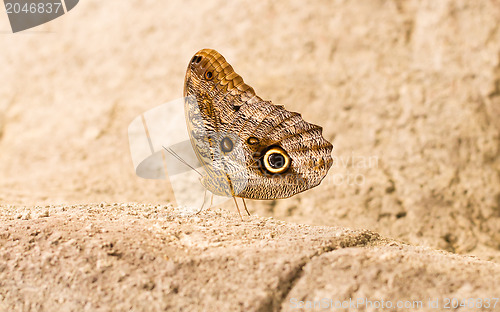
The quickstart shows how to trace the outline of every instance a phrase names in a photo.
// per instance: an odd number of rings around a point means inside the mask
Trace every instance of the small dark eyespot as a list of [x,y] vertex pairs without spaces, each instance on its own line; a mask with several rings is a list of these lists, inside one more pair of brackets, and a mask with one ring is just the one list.
[[235,105],[233,105],[233,109],[236,111],[240,111],[239,110],[241,106]]
[[255,137],[250,137],[247,139],[247,143],[250,145],[254,145],[259,143],[259,139]]
[[202,58],[201,56],[197,56],[196,61],[194,62],[199,63],[201,63],[199,62],[203,59]]
[[205,73],[205,77],[207,80],[211,80],[213,78],[213,74],[212,71],[208,71]]
[[224,137],[221,141],[220,143],[220,147],[221,149],[224,153],[228,153],[232,151],[233,149],[233,144],[232,140],[228,137]]

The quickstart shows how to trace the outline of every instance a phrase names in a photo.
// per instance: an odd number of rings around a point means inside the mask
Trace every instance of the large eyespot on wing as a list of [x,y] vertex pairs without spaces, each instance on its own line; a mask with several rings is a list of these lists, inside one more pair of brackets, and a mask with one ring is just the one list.
[[267,171],[272,174],[282,174],[286,172],[290,168],[291,160],[286,151],[278,146],[273,146],[267,150],[264,154],[262,162],[263,166],[263,169]]
[[300,114],[287,111],[282,107],[273,105],[269,102],[263,102],[242,107],[239,117],[246,120],[239,120],[234,124],[235,128],[230,131],[238,134],[251,155],[257,155],[252,159],[259,165],[248,166],[248,181],[247,188],[239,195],[242,197],[256,199],[269,199],[286,198],[319,185],[326,175],[333,162],[331,155],[333,147],[323,136],[321,127],[304,121]]

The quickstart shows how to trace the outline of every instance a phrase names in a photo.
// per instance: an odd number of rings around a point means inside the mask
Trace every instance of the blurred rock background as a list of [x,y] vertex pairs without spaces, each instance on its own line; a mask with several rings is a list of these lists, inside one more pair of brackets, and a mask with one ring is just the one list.
[[143,180],[135,176],[129,154],[127,127],[136,116],[156,106],[182,96],[183,80],[188,61],[195,52],[204,47],[217,48],[262,98],[286,105],[287,109],[301,112],[305,120],[323,126],[325,137],[333,142],[336,163],[321,186],[286,200],[248,202],[252,212],[295,222],[369,229],[404,241],[500,261],[500,4],[496,1],[391,1],[373,0],[351,1],[289,1],[285,3],[244,1],[239,2],[151,1],[107,1],[85,0],[63,17],[23,33],[11,34],[5,10],[0,13],[0,203],[26,206],[64,203],[115,202],[166,203],[174,199],[166,181]]

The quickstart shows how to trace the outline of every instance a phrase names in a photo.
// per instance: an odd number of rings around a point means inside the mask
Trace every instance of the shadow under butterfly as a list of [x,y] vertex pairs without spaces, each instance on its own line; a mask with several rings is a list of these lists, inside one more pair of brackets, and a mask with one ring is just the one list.
[[[204,49],[195,54],[188,65],[184,86],[184,98],[158,107],[136,118],[129,127],[130,146],[137,175],[148,178],[167,178],[167,172],[178,203],[190,207],[205,207],[207,190],[212,194],[211,205],[215,195],[215,204],[232,197],[241,216],[236,197],[242,198],[245,209],[249,215],[244,199],[275,199],[286,198],[319,185],[332,165],[332,144],[322,137],[322,127],[304,121],[299,113],[287,111],[284,106],[260,99],[216,50]],[[179,111],[184,106],[184,119]],[[192,183],[194,179],[201,181],[196,185]],[[202,203],[194,204],[201,199]]]
[[79,0],[4,0],[4,3],[11,27],[13,33],[23,31],[40,25],[46,23],[59,17],[70,11],[78,4]]

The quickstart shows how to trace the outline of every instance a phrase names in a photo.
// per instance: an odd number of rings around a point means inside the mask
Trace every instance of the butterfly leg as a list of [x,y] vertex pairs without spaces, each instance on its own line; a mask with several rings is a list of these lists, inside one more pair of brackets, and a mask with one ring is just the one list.
[[244,204],[245,211],[247,212],[248,216],[250,216],[250,214],[247,208],[246,203],[243,197],[242,200]]
[[242,221],[243,221],[243,219],[238,206],[236,199],[237,198],[233,196],[233,199],[236,205],[237,209],[237,210]]
[[211,209],[209,208],[212,208],[213,204],[213,201],[214,195],[215,194],[211,193],[211,198],[209,207],[206,209],[207,211]]
[[198,212],[195,213],[195,215],[197,215],[202,211],[205,204],[206,198],[206,194],[207,190],[205,189],[203,198],[203,202]]

